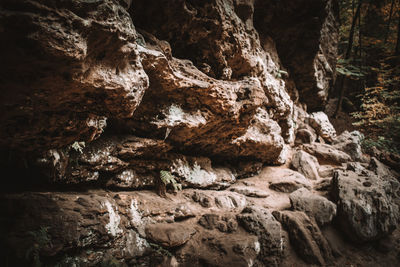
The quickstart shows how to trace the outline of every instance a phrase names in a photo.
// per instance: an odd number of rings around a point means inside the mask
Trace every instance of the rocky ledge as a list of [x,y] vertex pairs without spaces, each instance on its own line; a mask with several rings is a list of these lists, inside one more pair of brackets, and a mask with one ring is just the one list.
[[400,187],[398,174],[374,157],[363,153],[361,148],[362,136],[358,131],[337,133],[322,110],[335,77],[337,46],[337,2],[332,0],[292,1],[258,0],[164,1],[118,0],[5,0],[0,2],[0,53],[2,58],[0,112],[0,155],[3,174],[0,206],[1,266],[295,266],[400,265],[399,221]]

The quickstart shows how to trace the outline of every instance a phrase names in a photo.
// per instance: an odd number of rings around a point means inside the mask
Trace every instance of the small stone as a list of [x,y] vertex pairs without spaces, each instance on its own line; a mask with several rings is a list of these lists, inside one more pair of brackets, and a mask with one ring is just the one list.
[[238,186],[230,188],[231,191],[244,195],[249,197],[260,198],[266,198],[270,195],[267,192],[253,188],[249,187],[241,186]]

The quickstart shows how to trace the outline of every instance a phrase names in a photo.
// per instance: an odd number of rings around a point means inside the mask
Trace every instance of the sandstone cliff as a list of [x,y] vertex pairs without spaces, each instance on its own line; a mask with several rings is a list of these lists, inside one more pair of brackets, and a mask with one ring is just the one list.
[[[181,0],[3,0],[0,4],[0,53],[2,58],[0,112],[0,152],[5,175],[0,204],[3,263],[12,266],[35,264],[66,266],[189,266],[230,266],[343,265],[352,255],[334,245],[351,248],[351,243],[337,238],[345,232],[353,242],[380,242],[389,238],[399,223],[400,186],[397,174],[375,159],[362,153],[360,145],[362,137],[358,132],[344,133],[338,137],[323,110],[335,77],[337,50],[337,3],[333,0],[213,0],[203,1]],[[168,171],[183,190],[174,194],[169,186],[167,199],[156,195],[154,188],[160,185],[160,171]],[[386,261],[394,263],[397,251],[394,244]],[[360,263],[368,256],[360,252]]]

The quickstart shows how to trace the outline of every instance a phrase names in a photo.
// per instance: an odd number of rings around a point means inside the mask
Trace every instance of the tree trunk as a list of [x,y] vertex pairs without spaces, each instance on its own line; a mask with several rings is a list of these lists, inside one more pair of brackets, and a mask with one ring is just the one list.
[[392,16],[394,5],[396,0],[392,0],[391,5],[389,17],[386,27],[386,31],[385,35],[384,44],[388,43],[387,42],[388,36],[389,36],[391,20],[392,20]]
[[398,25],[397,32],[397,41],[395,51],[395,55],[400,55],[400,9],[398,13],[399,13]]
[[[362,4],[362,0],[359,0],[355,14],[353,17],[352,22],[351,28],[349,33],[348,44],[345,55],[344,59],[349,59],[352,51],[354,35],[356,23],[358,18],[359,18]],[[333,116],[335,119],[340,111],[343,100],[344,94],[344,77],[342,74],[338,79],[338,88],[340,93],[337,106]]]

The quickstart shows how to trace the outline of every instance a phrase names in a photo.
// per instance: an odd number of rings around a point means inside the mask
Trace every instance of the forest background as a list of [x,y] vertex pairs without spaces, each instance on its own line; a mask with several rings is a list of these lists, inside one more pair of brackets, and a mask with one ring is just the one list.
[[354,128],[361,131],[365,136],[363,146],[367,151],[376,148],[391,154],[396,154],[396,159],[400,153],[400,17],[400,0],[340,0],[339,4],[340,12],[340,33],[339,56],[336,70],[338,74],[334,91],[330,94],[337,98],[333,115],[333,120],[348,120]]

